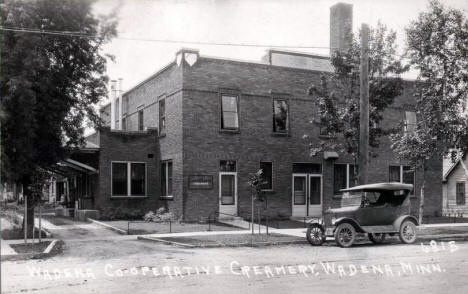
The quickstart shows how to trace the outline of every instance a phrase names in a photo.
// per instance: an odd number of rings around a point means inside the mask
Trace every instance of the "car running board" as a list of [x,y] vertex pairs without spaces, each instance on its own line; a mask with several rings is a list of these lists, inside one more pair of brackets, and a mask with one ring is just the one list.
[[367,233],[397,233],[399,230],[392,225],[381,225],[379,226],[361,226],[362,229]]

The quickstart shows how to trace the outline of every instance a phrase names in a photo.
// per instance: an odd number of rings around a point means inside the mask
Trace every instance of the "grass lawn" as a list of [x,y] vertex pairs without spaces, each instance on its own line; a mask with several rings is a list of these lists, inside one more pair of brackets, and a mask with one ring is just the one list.
[[291,243],[308,242],[303,238],[292,236],[273,233],[268,235],[264,234],[258,235],[244,234],[222,235],[195,236],[185,237],[170,237],[158,238],[163,240],[188,244],[199,247],[222,246],[247,246],[251,244],[256,245],[263,245],[287,243]]
[[[134,235],[141,234],[168,233],[190,232],[207,231],[211,229],[211,231],[223,231],[242,230],[242,229],[235,227],[224,225],[220,223],[211,224],[211,228],[207,223],[202,224],[198,223],[185,223],[175,222],[170,224],[168,223],[142,222],[130,222],[130,234]],[[127,231],[128,229],[128,221],[119,220],[121,221],[100,221],[107,224],[120,229]]]
[[49,241],[43,241],[45,242],[30,244],[32,243],[24,244],[16,244],[10,245],[16,252],[20,254],[29,253],[43,253],[43,252],[51,242]]
[[[42,215],[42,218],[57,226],[68,225],[70,225],[78,223],[87,223],[85,222],[77,221],[70,217],[60,216],[56,216],[52,214],[44,214],[46,215]],[[37,213],[35,216],[36,218],[40,216]]]

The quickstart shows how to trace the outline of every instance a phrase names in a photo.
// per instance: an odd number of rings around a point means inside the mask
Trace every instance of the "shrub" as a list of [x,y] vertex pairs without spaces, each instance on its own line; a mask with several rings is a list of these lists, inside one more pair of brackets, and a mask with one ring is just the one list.
[[168,212],[162,207],[158,209],[156,213],[155,213],[152,211],[150,211],[144,215],[143,219],[148,222],[167,222],[173,220],[174,220],[174,215],[170,212]]

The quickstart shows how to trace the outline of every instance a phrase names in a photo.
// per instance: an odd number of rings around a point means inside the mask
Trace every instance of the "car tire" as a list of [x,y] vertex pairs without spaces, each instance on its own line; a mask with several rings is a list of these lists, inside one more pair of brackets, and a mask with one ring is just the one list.
[[416,225],[413,221],[409,220],[404,220],[400,227],[399,234],[399,238],[401,242],[406,244],[410,244],[415,242],[417,237],[416,230]]
[[356,236],[356,231],[354,227],[349,223],[343,223],[339,225],[338,226],[335,231],[335,240],[340,247],[347,248],[352,246],[355,240]]
[[321,246],[325,241],[326,237],[325,235],[325,231],[322,225],[315,223],[313,223],[308,226],[306,234],[307,239],[309,243],[313,246]]
[[386,235],[385,233],[369,233],[368,236],[369,240],[373,243],[377,245],[377,244],[381,244],[385,241]]

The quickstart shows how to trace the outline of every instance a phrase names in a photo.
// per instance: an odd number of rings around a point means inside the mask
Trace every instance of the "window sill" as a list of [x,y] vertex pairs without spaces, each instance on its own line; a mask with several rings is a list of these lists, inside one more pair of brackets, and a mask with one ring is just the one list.
[[159,199],[162,200],[174,200],[174,196],[160,196]]
[[238,129],[220,129],[219,132],[222,133],[227,133],[236,134],[240,133],[240,130]]
[[332,199],[336,199],[337,200],[342,199],[342,195],[334,195],[333,194]]
[[288,133],[272,132],[271,136],[272,134],[272,136],[283,137],[287,137],[291,135]]
[[112,196],[109,198],[114,199],[139,199],[148,198],[148,196]]
[[324,135],[320,134],[318,137],[322,139],[335,139],[338,137],[335,135]]

